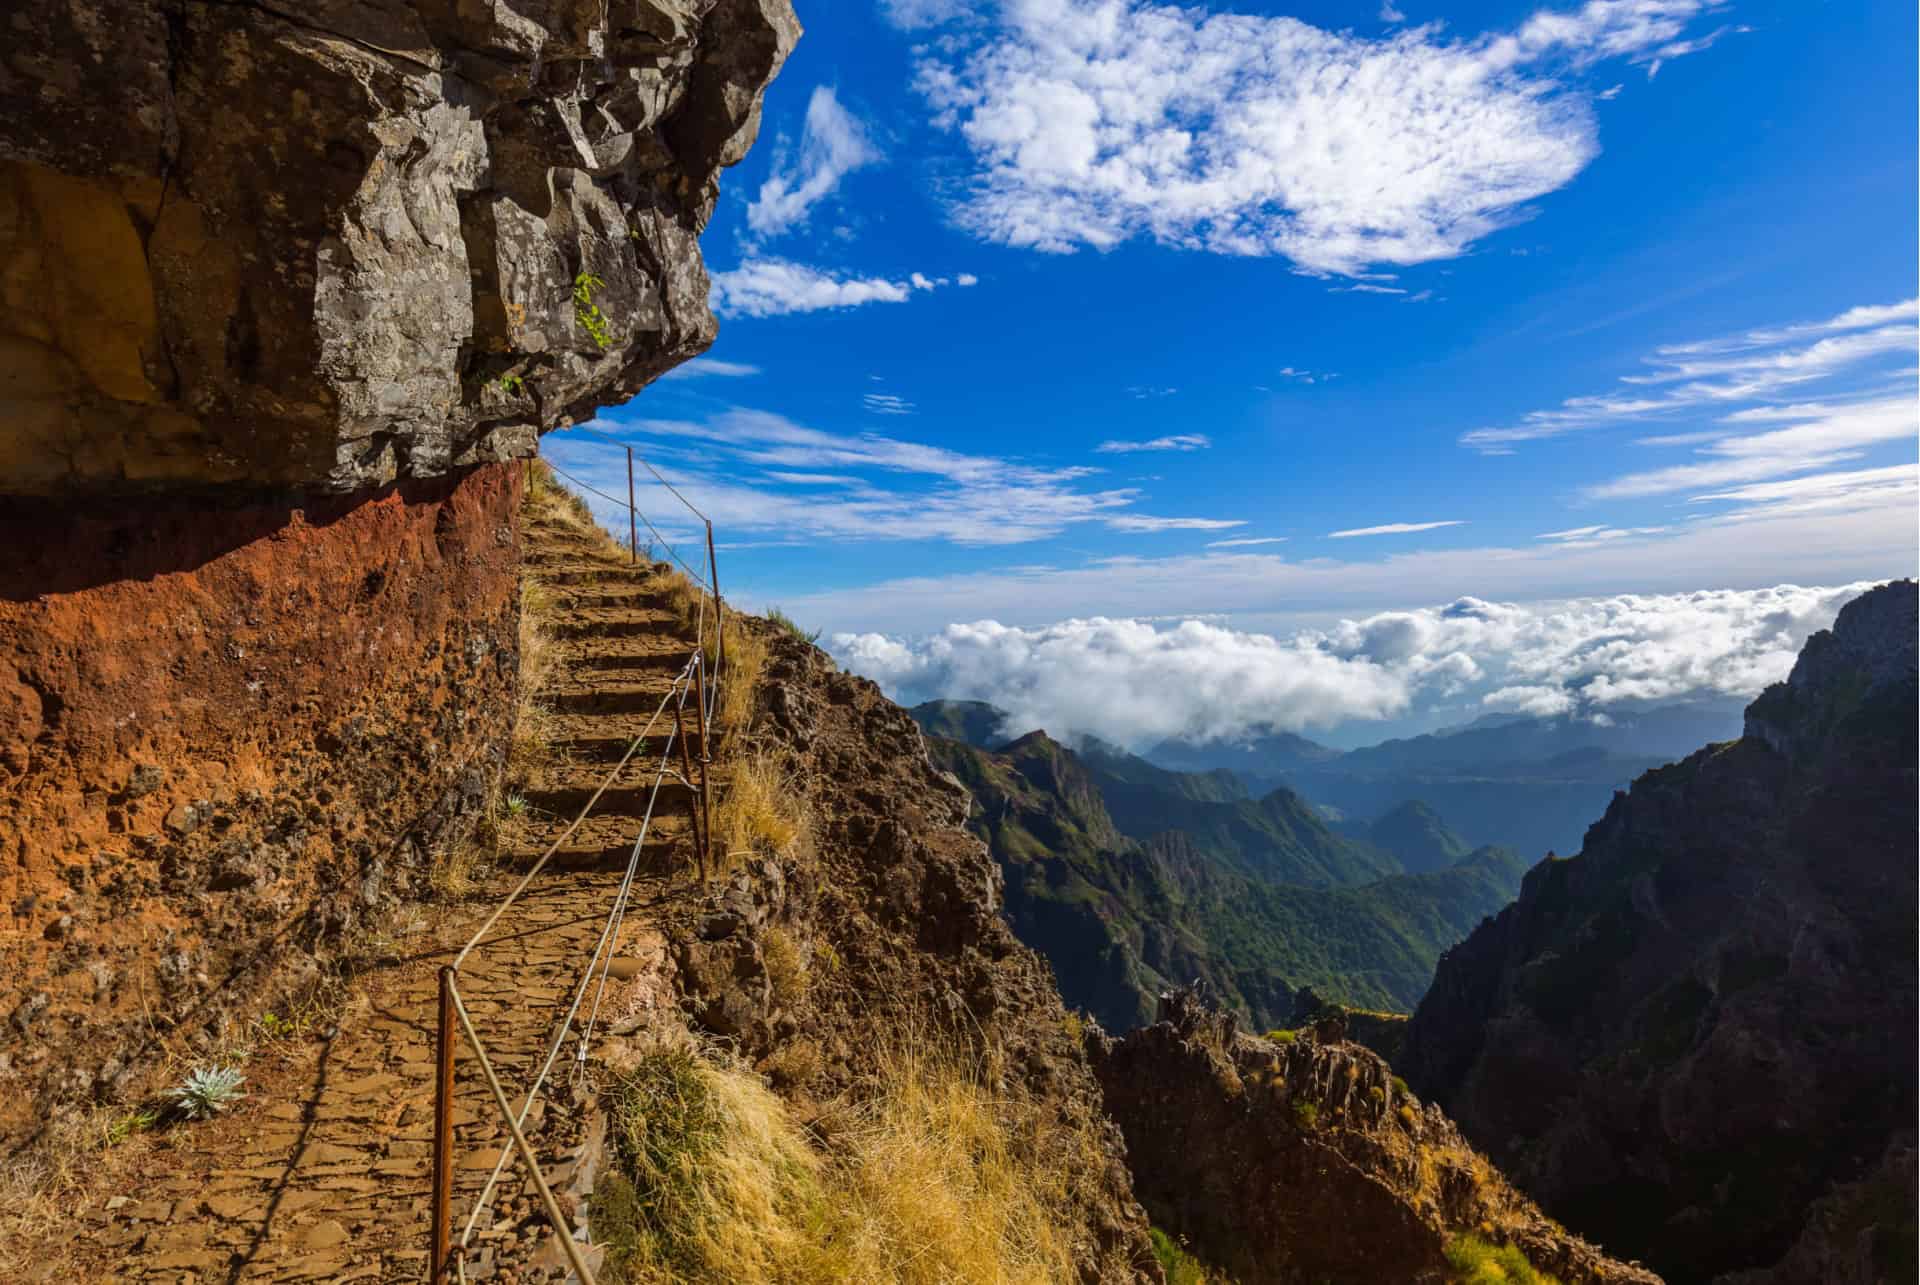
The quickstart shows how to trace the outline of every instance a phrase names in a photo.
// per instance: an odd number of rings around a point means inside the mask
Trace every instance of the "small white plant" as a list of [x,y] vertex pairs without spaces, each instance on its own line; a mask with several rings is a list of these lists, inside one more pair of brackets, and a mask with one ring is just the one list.
[[247,1096],[238,1090],[245,1078],[238,1069],[230,1067],[201,1067],[193,1070],[181,1084],[168,1091],[167,1097],[183,1117],[190,1120],[210,1119],[232,1103]]

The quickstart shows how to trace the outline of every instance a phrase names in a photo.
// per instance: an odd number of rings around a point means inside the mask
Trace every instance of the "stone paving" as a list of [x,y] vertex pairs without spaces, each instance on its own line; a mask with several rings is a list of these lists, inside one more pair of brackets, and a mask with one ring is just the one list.
[[[139,1282],[423,1280],[428,1250],[437,969],[452,956],[444,941],[380,970],[368,982],[370,1007],[324,1039],[267,1093],[257,1091],[227,1120],[175,1129],[164,1162],[173,1172],[150,1172],[138,1191],[109,1196],[78,1212],[77,1232],[109,1266],[101,1280]],[[537,821],[514,859],[521,870],[557,835],[647,719],[693,647],[692,633],[623,566],[575,532],[536,521],[529,525],[524,574],[554,592],[559,659],[542,700],[553,712],[555,763],[526,796]],[[621,877],[663,746],[664,720],[582,826],[461,970],[460,991],[511,1097],[531,1079],[592,953]],[[468,1259],[468,1279],[526,1279],[525,1262],[552,1234],[512,1161]],[[508,1139],[476,1063],[463,1045],[457,1080],[455,1235]],[[571,1039],[528,1123],[556,1191],[566,1187],[579,1126]],[[662,790],[643,868],[659,872],[684,869],[690,857],[688,793],[678,784]],[[639,882],[615,977],[627,978],[647,938],[646,919],[665,886],[656,876]],[[518,877],[510,869],[450,926],[447,942],[465,939]]]

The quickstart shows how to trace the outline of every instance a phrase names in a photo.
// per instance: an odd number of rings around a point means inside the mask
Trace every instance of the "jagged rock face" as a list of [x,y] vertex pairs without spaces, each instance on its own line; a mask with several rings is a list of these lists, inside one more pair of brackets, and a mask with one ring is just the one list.
[[716,331],[697,239],[716,201],[716,171],[741,159],[757,133],[761,95],[800,33],[788,0],[316,0],[295,6],[129,0],[24,0],[7,14],[0,116],[0,492],[19,494],[255,481],[345,492],[531,453],[537,434],[619,401],[711,343]]
[[1200,1255],[1245,1285],[1377,1281],[1432,1285],[1455,1278],[1444,1256],[1449,1240],[1464,1233],[1519,1246],[1534,1265],[1569,1283],[1658,1285],[1652,1274],[1614,1260],[1552,1223],[1473,1151],[1438,1107],[1411,1099],[1379,1056],[1341,1038],[1335,1021],[1284,1043],[1239,1034],[1231,1017],[1180,990],[1162,998],[1158,1021],[1116,1041],[1095,1034],[1087,1041],[1108,1110],[1125,1134],[1138,1193],[1158,1226],[1186,1237]]
[[[1874,590],[1844,608],[1833,630],[1810,638],[1788,682],[1771,687],[1749,707],[1746,736],[1640,777],[1589,831],[1580,856],[1535,867],[1515,904],[1442,959],[1433,987],[1415,1015],[1401,1066],[1417,1088],[1435,1095],[1467,1132],[1557,1217],[1683,1282],[1778,1263],[1830,1185],[1857,1180],[1915,1120],[1916,949],[1915,584],[1904,581]],[[1784,1266],[1779,1281],[1806,1279]]]

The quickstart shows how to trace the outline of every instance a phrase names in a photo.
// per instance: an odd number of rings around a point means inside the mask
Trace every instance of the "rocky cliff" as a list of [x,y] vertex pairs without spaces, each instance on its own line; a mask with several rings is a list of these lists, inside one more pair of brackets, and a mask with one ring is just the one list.
[[707,347],[715,332],[697,240],[716,199],[716,176],[754,141],[762,92],[800,32],[787,0],[314,0],[298,6],[192,0],[27,0],[8,9],[0,74],[0,542],[0,965],[0,1015],[11,1027],[0,1061],[0,1137],[12,1139],[66,1108],[125,1099],[160,1049],[195,1057],[261,1005],[268,977],[298,977],[331,942],[422,887],[434,858],[484,806],[511,722],[517,671],[517,458],[532,453],[539,432],[583,419]]
[[1245,1285],[1375,1281],[1430,1285],[1461,1278],[1447,1253],[1465,1237],[1520,1250],[1532,1266],[1570,1284],[1658,1285],[1653,1274],[1611,1259],[1548,1219],[1471,1148],[1439,1108],[1411,1097],[1380,1057],[1344,1039],[1338,1020],[1278,1042],[1239,1034],[1232,1019],[1182,990],[1163,999],[1156,1023],[1114,1041],[1094,1033],[1088,1042],[1109,1110],[1125,1134],[1140,1196],[1157,1225],[1182,1235],[1198,1253]]
[[[1827,1235],[1809,1225],[1809,1210],[1837,1184],[1857,1181],[1891,1152],[1911,1164],[1916,1064],[1915,584],[1887,584],[1846,605],[1833,629],[1810,638],[1787,682],[1770,687],[1747,710],[1746,735],[1640,777],[1590,830],[1578,857],[1543,863],[1528,874],[1520,900],[1446,955],[1412,1023],[1402,1065],[1416,1088],[1434,1096],[1519,1184],[1570,1225],[1685,1282],[1770,1266],[1804,1242],[1769,1280],[1821,1280]],[[1842,1241],[1841,1256],[1878,1244],[1913,1245],[1911,1202],[1887,1201]],[[1883,1260],[1880,1279],[1905,1279]]]
[[742,158],[758,131],[760,95],[800,33],[787,0],[462,0],[312,0],[302,5],[29,0],[9,13],[7,75],[0,78],[0,422],[0,485],[13,494],[250,481],[349,491],[531,452],[536,434],[622,400],[714,339],[697,239],[715,203],[717,170]]

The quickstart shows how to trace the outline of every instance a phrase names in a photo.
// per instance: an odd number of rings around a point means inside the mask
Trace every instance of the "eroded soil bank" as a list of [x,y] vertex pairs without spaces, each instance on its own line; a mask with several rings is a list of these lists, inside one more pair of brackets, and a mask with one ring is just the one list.
[[498,464],[356,496],[136,499],[52,502],[7,500],[0,518],[0,792],[0,1011],[9,1027],[0,1058],[0,1139],[18,1145],[61,1111],[140,1096],[156,1064],[216,1049],[233,1024],[316,969],[330,949],[382,908],[422,892],[432,854],[463,837],[497,773],[510,729],[516,680],[519,464]]

